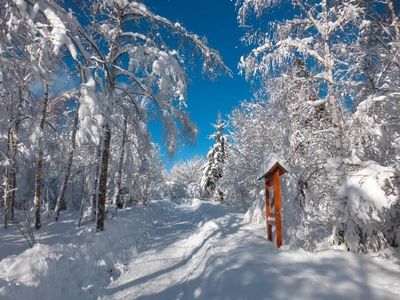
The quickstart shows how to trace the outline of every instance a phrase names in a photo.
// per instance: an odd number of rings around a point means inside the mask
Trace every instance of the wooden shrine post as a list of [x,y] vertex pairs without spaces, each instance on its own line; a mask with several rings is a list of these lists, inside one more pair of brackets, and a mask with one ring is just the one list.
[[267,234],[268,240],[272,241],[272,226],[276,226],[276,233],[277,247],[279,248],[282,244],[282,221],[280,211],[281,206],[280,203],[280,176],[288,171],[279,162],[275,162],[271,168],[262,176],[258,180],[264,179],[265,183],[266,207],[266,220]]

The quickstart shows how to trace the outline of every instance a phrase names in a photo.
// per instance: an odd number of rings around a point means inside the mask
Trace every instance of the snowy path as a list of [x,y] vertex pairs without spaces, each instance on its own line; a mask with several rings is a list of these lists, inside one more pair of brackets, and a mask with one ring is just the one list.
[[163,221],[151,235],[137,257],[129,264],[128,271],[122,275],[107,288],[105,299],[326,299],[400,299],[400,272],[398,263],[386,266],[383,260],[368,260],[355,254],[339,251],[325,251],[317,255],[300,251],[285,251],[276,249],[274,245],[264,240],[265,227],[261,225],[244,223],[242,214],[225,207],[207,203],[196,206],[179,207],[166,213]]
[[119,299],[291,299],[400,299],[400,260],[368,259],[353,253],[335,250],[329,250],[312,253],[296,250],[279,249],[265,239],[265,226],[257,224],[249,224],[243,221],[243,214],[236,210],[208,202],[193,199],[180,201],[179,205],[168,200],[156,202],[147,207],[137,207],[121,211],[111,220],[107,220],[105,232],[95,233],[91,222],[80,228],[75,227],[76,214],[62,215],[62,223],[49,222],[43,225],[40,234],[42,243],[23,252],[16,239],[11,241],[9,232],[0,231],[0,244],[4,248],[0,252],[4,254],[13,252],[11,247],[17,247],[21,254],[11,255],[0,261],[0,299],[100,299],[104,300]]

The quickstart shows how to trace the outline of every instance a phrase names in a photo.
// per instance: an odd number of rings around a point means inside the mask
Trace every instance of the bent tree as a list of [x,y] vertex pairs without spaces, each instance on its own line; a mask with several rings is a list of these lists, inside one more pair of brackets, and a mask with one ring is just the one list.
[[[164,140],[169,154],[173,155],[176,149],[176,142],[178,138],[187,137],[192,144],[198,131],[194,123],[190,121],[188,113],[184,110],[186,97],[187,77],[184,65],[195,55],[199,55],[203,62],[203,72],[212,79],[219,74],[230,74],[230,70],[224,65],[218,52],[208,47],[200,37],[191,33],[179,24],[154,14],[144,5],[136,1],[124,1],[107,0],[93,2],[92,9],[93,24],[90,33],[85,35],[93,53],[91,60],[95,67],[93,71],[103,76],[96,77],[99,89],[100,109],[103,115],[102,129],[103,133],[103,140],[99,184],[97,226],[97,230],[104,230],[104,220],[107,185],[109,177],[109,161],[111,141],[115,116],[120,114],[122,107],[132,109],[130,114],[135,116],[134,121],[146,125],[148,113],[161,120],[164,134]],[[138,109],[143,98],[148,102],[146,111]],[[179,44],[179,49],[174,48]]]

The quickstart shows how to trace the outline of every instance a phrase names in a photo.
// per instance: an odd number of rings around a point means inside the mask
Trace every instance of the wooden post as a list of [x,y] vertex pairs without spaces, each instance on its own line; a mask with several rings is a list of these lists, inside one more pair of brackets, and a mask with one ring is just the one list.
[[266,205],[266,220],[267,232],[267,236],[268,240],[272,241],[272,225],[268,222],[269,218],[271,218],[270,206],[269,191],[269,186],[267,180],[265,183]]
[[274,189],[275,207],[275,211],[276,231],[277,247],[280,248],[282,244],[282,226],[281,222],[280,203],[280,178],[279,171],[277,170],[274,175],[273,182],[274,180]]
[[273,241],[272,234],[272,227],[275,226],[276,230],[276,244],[279,249],[282,245],[283,240],[282,237],[282,218],[281,214],[280,191],[280,176],[287,172],[287,168],[283,166],[283,163],[278,163],[282,160],[276,155],[271,153],[266,156],[264,160],[260,166],[258,174],[259,180],[263,179],[265,183],[266,214],[266,222],[267,236],[268,240]]

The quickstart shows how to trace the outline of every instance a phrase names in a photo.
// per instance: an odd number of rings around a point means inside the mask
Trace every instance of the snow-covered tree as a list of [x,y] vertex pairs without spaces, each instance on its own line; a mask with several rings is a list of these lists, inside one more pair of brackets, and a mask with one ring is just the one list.
[[[28,114],[23,117],[31,123],[30,133],[32,145],[38,154],[35,200],[34,199],[36,213],[35,218],[35,227],[40,229],[40,195],[42,154],[44,150],[42,141],[44,133],[45,117],[47,109],[46,105],[49,99],[48,84],[53,80],[52,71],[58,72],[59,68],[61,53],[60,49],[65,46],[73,57],[77,57],[75,47],[67,36],[67,30],[63,20],[72,19],[62,8],[55,3],[43,1],[39,3],[22,1],[2,1],[1,5],[2,9],[0,37],[2,51],[1,55],[4,69],[12,72],[3,73],[3,86],[6,86],[11,102],[6,103],[7,105],[18,101],[19,105],[14,105],[14,112],[10,111],[10,122],[12,151],[13,170],[17,169],[15,165],[16,148],[21,121],[21,107],[35,102],[34,97],[42,97],[33,93],[31,89],[33,84],[44,86],[45,94],[43,98],[44,107],[38,115],[32,115]],[[12,171],[10,180],[16,191],[16,180],[15,171]],[[11,209],[13,215],[15,196],[12,194]],[[33,123],[32,120],[39,120]]]
[[[295,212],[285,211],[292,214],[291,220],[295,222],[289,229],[289,234],[297,245],[313,248],[322,237],[331,235],[336,242],[342,241],[353,251],[365,252],[382,250],[387,244],[386,240],[387,233],[379,230],[395,200],[388,195],[398,195],[395,176],[398,137],[396,132],[397,106],[396,86],[398,86],[398,77],[389,75],[398,73],[396,53],[398,26],[398,21],[392,1],[375,2],[365,1],[345,1],[337,2],[305,0],[296,0],[291,2],[243,0],[239,2],[239,21],[248,31],[244,39],[245,43],[257,45],[251,53],[241,59],[240,66],[247,78],[261,84],[257,97],[266,100],[265,118],[244,117],[243,130],[235,126],[233,141],[239,137],[239,133],[259,131],[255,122],[261,122],[275,140],[255,139],[253,145],[263,144],[267,152],[277,148],[293,170],[288,176],[293,182],[289,187],[289,196],[295,205]],[[253,25],[257,20],[251,18],[253,11],[258,18],[271,12],[271,8],[280,5],[291,8],[295,16],[288,20],[277,20],[267,23],[266,28],[254,29]],[[374,182],[384,204],[375,205],[363,192],[363,180]],[[244,157],[252,153],[241,143],[233,143],[232,147]],[[356,189],[360,191],[356,198],[347,192]],[[361,179],[356,187],[351,179],[356,177]],[[359,211],[345,211],[350,207],[357,207]],[[314,235],[313,230],[323,234]],[[344,188],[351,183],[353,188]],[[301,228],[302,233],[295,228]]]
[[213,126],[216,130],[216,132],[210,136],[210,139],[214,139],[215,143],[208,153],[206,159],[206,161],[203,167],[203,174],[201,180],[201,187],[210,194],[216,193],[216,195],[222,203],[224,193],[222,189],[218,184],[218,182],[223,176],[223,167],[226,157],[226,149],[228,140],[227,136],[223,132],[226,126],[222,119],[221,113],[219,111],[218,116],[217,124],[213,124]]
[[[122,1],[108,0],[106,1],[94,1],[92,7],[92,15],[94,19],[91,28],[93,39],[86,35],[88,41],[91,45],[94,56],[91,60],[95,66],[96,73],[104,75],[97,78],[97,83],[100,88],[101,110],[104,116],[103,123],[103,137],[101,169],[99,178],[98,221],[98,230],[104,230],[104,215],[109,167],[109,163],[112,129],[112,119],[118,108],[126,101],[130,102],[133,110],[138,107],[138,97],[143,97],[147,99],[149,109],[155,117],[161,119],[164,132],[164,140],[168,151],[172,156],[175,151],[177,137],[189,137],[189,141],[193,142],[197,133],[197,129],[184,110],[185,104],[187,80],[184,65],[184,57],[190,57],[198,53],[203,58],[203,72],[213,78],[220,72],[225,73],[229,72],[216,51],[208,48],[198,36],[189,32],[178,23],[174,23],[162,17],[155,15],[143,4],[136,1]],[[184,45],[178,50],[168,46],[174,44],[167,40],[171,33]],[[135,114],[138,122],[147,123],[147,116],[140,113]]]
[[[145,5],[137,1],[111,1],[92,1],[90,8],[84,5],[72,7],[78,14],[68,13],[57,3],[44,1],[1,1],[0,24],[0,61],[2,117],[1,138],[2,172],[6,175],[7,195],[4,205],[7,212],[10,205],[13,213],[17,183],[16,170],[20,170],[21,194],[35,196],[36,214],[36,227],[40,227],[40,213],[43,195],[42,186],[46,189],[51,175],[57,178],[51,185],[59,184],[59,190],[52,188],[52,201],[45,204],[55,208],[56,219],[69,200],[69,183],[78,173],[95,179],[93,183],[85,185],[85,194],[91,196],[95,208],[99,207],[98,216],[98,229],[104,229],[104,206],[108,188],[115,189],[114,202],[121,204],[121,195],[130,192],[129,202],[136,197],[145,204],[152,195],[158,197],[162,194],[163,166],[160,162],[159,150],[150,140],[147,124],[150,120],[160,119],[163,125],[165,143],[169,154],[173,155],[176,149],[177,140],[185,139],[192,143],[198,131],[185,109],[187,78],[185,67],[197,57],[201,57],[203,64],[203,73],[213,79],[218,75],[230,73],[215,50],[207,47],[205,40],[187,30],[178,23],[174,23],[149,11]],[[52,110],[51,103],[64,97],[65,91],[53,93],[53,84],[62,63],[68,75],[76,74],[81,83],[73,92],[77,103],[73,106],[67,124],[61,129],[48,118]],[[57,127],[59,131],[59,142],[53,145],[62,152],[56,153],[46,147],[51,145],[54,133],[48,134]],[[89,16],[86,29],[81,26],[75,15]],[[59,162],[46,175],[40,166],[47,170],[55,157]],[[18,155],[24,156],[24,162],[17,168],[16,164]],[[34,189],[33,169],[37,170],[36,190]],[[131,184],[127,184],[128,173],[135,179]],[[32,150],[39,152],[39,162],[35,162],[35,154]],[[44,99],[45,106],[36,104],[38,99]],[[12,78],[18,78],[17,84],[12,83]],[[18,138],[23,133],[24,141]],[[94,156],[84,152],[89,150]],[[135,165],[130,169],[129,162]]]
[[[349,247],[356,251],[363,252],[378,251],[386,248],[388,244],[393,246],[398,245],[399,237],[399,217],[397,213],[399,202],[399,182],[396,172],[398,165],[400,136],[399,135],[399,106],[400,102],[399,93],[400,80],[399,75],[400,67],[398,54],[399,48],[400,24],[394,1],[388,0],[380,2],[374,2],[366,1],[362,2],[364,9],[364,18],[357,42],[359,51],[353,51],[349,63],[357,67],[349,73],[353,87],[353,94],[357,100],[352,119],[347,132],[353,155],[349,156],[350,162],[342,162],[342,168],[349,170],[338,192],[338,196],[343,206],[338,205],[338,215],[342,216],[342,222],[338,224],[338,230],[344,233],[343,239]],[[355,178],[360,179],[356,184]]]
[[202,175],[202,168],[204,164],[204,159],[197,156],[193,158],[185,161],[180,161],[174,164],[167,176],[167,182],[170,188],[170,196],[173,198],[199,197],[201,193],[200,183]]
[[[343,75],[347,57],[347,51],[352,39],[343,39],[347,28],[358,23],[363,11],[358,2],[346,1],[331,3],[325,0],[294,0],[293,7],[295,14],[292,20],[279,20],[270,23],[269,32],[261,34],[258,30],[246,36],[247,43],[256,43],[256,48],[247,56],[241,59],[240,65],[249,79],[253,74],[266,80],[281,72],[282,68],[285,64],[291,64],[298,56],[303,57],[307,64],[313,66],[312,75],[310,79],[319,81],[319,99],[309,104],[318,106],[324,103],[328,104],[327,108],[332,121],[331,130],[335,140],[336,155],[342,156],[346,153],[343,144],[343,130],[339,115],[339,111],[343,97],[340,92],[339,80]],[[239,21],[242,26],[246,26],[248,17],[253,10],[259,17],[281,1],[259,1],[247,0],[240,2]],[[282,1],[282,5],[292,5],[287,3]]]

